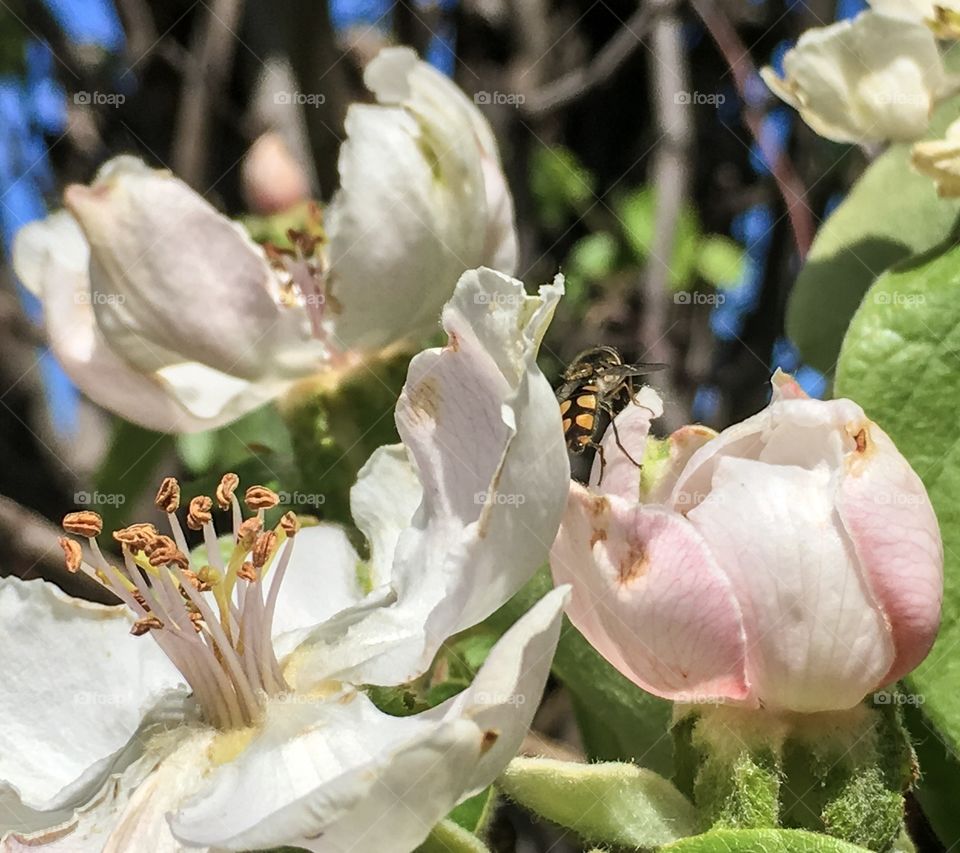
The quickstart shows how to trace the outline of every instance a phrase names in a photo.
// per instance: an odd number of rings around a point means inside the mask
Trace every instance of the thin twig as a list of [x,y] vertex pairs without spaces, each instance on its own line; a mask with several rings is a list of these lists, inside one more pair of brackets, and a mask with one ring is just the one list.
[[241,18],[243,6],[242,0],[213,0],[209,6],[204,6],[207,13],[198,24],[190,53],[191,60],[184,78],[179,113],[177,117],[172,157],[174,171],[185,181],[196,188],[203,188],[206,159],[209,149],[211,100],[224,92],[224,82],[229,72],[237,42],[236,32]]
[[771,151],[762,139],[762,114],[750,105],[746,92],[748,81],[758,74],[746,47],[732,25],[713,0],[691,0],[691,5],[699,16],[719,49],[730,69],[736,87],[744,106],[743,119],[769,165],[787,209],[797,249],[801,259],[807,254],[816,232],[811,212],[806,202],[806,190],[786,151]]
[[522,109],[528,117],[537,118],[580,99],[594,88],[610,79],[642,43],[642,38],[649,30],[653,22],[666,6],[663,2],[648,2],[642,4],[619,30],[596,55],[589,64],[575,69],[528,95]]
[[[651,72],[652,96],[659,138],[653,169],[653,184],[655,192],[655,218],[650,255],[643,274],[644,296],[639,340],[648,348],[642,357],[658,362],[674,363],[674,355],[668,336],[670,282],[678,223],[687,197],[690,172],[688,158],[693,132],[689,101],[689,72],[685,56],[682,23],[675,14],[663,14],[654,21],[652,32],[652,65]],[[672,398],[676,396],[673,389],[661,387],[666,396]],[[661,375],[660,383],[668,382],[669,378]]]

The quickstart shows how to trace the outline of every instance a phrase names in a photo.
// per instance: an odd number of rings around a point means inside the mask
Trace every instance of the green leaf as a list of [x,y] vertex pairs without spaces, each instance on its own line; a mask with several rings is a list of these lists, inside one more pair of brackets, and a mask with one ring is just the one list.
[[[670,777],[673,771],[673,756],[671,739],[668,733],[672,717],[672,704],[640,689],[605,660],[565,618],[553,664],[553,672],[571,693],[586,751],[591,760],[631,761]],[[509,602],[489,620],[490,625],[504,631],[554,586],[548,569],[544,568]]]
[[140,497],[155,490],[166,473],[159,470],[160,463],[171,450],[174,441],[169,435],[152,431],[118,419],[114,423],[109,450],[95,478],[93,492],[78,492],[75,496],[75,504],[100,512],[103,518],[104,530],[109,533],[124,526],[131,520],[130,515]]
[[568,220],[581,213],[594,197],[595,178],[579,161],[573,152],[561,146],[547,147],[537,145],[531,155],[530,170],[530,188],[538,207],[540,218],[548,229],[556,230],[562,228]]
[[605,843],[634,848],[659,846],[694,833],[698,827],[696,811],[690,803],[668,780],[649,770],[625,763],[581,764],[544,759],[515,758],[496,783],[507,796],[531,811],[555,823],[572,830],[588,843]]
[[452,821],[468,831],[477,835],[482,835],[490,820],[496,807],[497,795],[494,786],[490,786],[479,793],[456,806],[449,814],[447,819]]
[[744,265],[744,252],[739,244],[729,238],[714,235],[701,240],[697,252],[696,265],[697,273],[706,282],[720,288],[734,284],[741,276]]
[[[639,261],[646,261],[650,254],[654,233],[657,200],[655,190],[647,186],[630,193],[616,202],[615,209],[624,229],[624,235],[629,246]],[[696,213],[688,204],[681,211],[676,224],[673,253],[670,265],[670,286],[675,289],[693,286],[699,248],[701,241],[701,229]]]
[[566,262],[568,274],[591,279],[603,279],[613,272],[616,265],[619,248],[616,238],[608,232],[595,232],[581,239],[572,247]]
[[925,662],[907,679],[906,695],[922,706],[922,715],[911,714],[914,724],[921,720],[927,730],[920,733],[927,741],[934,730],[944,746],[929,743],[924,751],[954,756],[950,761],[940,760],[936,771],[949,775],[953,783],[932,785],[921,777],[919,793],[938,833],[948,846],[960,840],[960,822],[954,793],[960,786],[956,757],[960,744],[960,656],[955,653],[960,640],[960,399],[960,372],[957,368],[960,341],[960,247],[948,246],[941,252],[929,253],[883,275],[873,286],[854,317],[843,345],[836,381],[837,394],[853,398],[888,433],[924,481],[940,522],[945,554],[945,588],[942,625],[936,644]]
[[[960,211],[960,201],[939,199],[931,180],[913,171],[909,164],[910,144],[895,144],[873,162],[820,229],[793,288],[787,310],[787,332],[808,364],[827,374],[833,373],[847,325],[874,279],[897,262],[935,246],[949,235]],[[960,110],[960,98],[951,98],[936,110],[929,135],[933,139],[941,135]]]
[[759,829],[755,830],[717,830],[684,839],[664,847],[662,851],[675,851],[679,853],[869,853],[866,849],[825,835],[798,830]]
[[452,821],[445,820],[435,826],[426,840],[417,849],[416,853],[490,853],[489,848],[478,838]]

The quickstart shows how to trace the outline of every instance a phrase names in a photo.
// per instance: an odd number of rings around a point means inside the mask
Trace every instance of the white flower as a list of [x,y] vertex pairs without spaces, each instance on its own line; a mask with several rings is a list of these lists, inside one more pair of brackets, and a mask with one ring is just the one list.
[[960,33],[960,2],[956,0],[869,0],[872,8],[882,14],[924,24],[930,27],[939,38],[957,38]]
[[946,90],[947,76],[933,33],[922,24],[867,10],[852,20],[806,31],[784,58],[785,78],[779,78],[771,68],[761,69],[763,79],[775,94],[799,111],[803,120],[819,134],[834,141],[864,144],[917,139],[926,132],[933,106]]
[[917,171],[932,178],[940,197],[953,198],[960,196],[960,120],[953,122],[947,129],[943,139],[925,141],[914,144],[911,154],[911,163]]
[[[246,491],[245,502],[257,514],[243,522],[234,477],[224,477],[216,499],[234,515],[234,551],[222,559],[207,498],[191,500],[187,525],[204,533],[207,567],[187,562],[185,536],[175,516],[180,491],[172,479],[162,485],[156,504],[170,513],[170,538],[142,524],[119,532],[125,566],[113,568],[97,547],[100,519],[92,512],[71,514],[63,526],[90,543],[85,559],[76,540],[63,540],[68,563],[117,592],[126,606],[106,607],[72,599],[42,581],[0,580],[0,711],[0,850],[102,851],[250,850],[292,845],[318,851],[414,849],[454,804],[491,783],[517,749],[539,699],[557,640],[566,590],[552,591],[497,642],[470,688],[426,713],[400,718],[380,712],[359,686],[395,683],[422,672],[443,639],[500,606],[545,560],[566,499],[568,472],[561,429],[548,384],[534,363],[539,341],[563,287],[544,286],[539,297],[526,297],[520,283],[486,269],[465,274],[443,316],[449,344],[416,356],[397,414],[405,444],[381,449],[365,467],[352,496],[356,519],[370,537],[372,560],[363,567],[342,529],[327,524],[301,529],[289,514],[270,532],[260,526],[276,496],[259,486]],[[137,617],[131,639],[129,610]]]
[[191,431],[222,425],[284,392],[299,378],[352,364],[395,343],[417,341],[432,332],[453,284],[464,270],[485,264],[510,273],[517,261],[512,204],[489,127],[474,105],[452,83],[405,48],[389,48],[370,63],[364,76],[378,103],[351,105],[346,120],[347,136],[340,153],[341,187],[326,212],[326,240],[317,247],[313,235],[302,235],[295,254],[266,253],[196,193],[168,172],[152,170],[134,158],[120,157],[106,164],[90,187],[74,185],[64,193],[67,209],[21,230],[14,246],[15,268],[23,283],[42,299],[51,345],[70,376],[94,401],[132,421],[160,430]]

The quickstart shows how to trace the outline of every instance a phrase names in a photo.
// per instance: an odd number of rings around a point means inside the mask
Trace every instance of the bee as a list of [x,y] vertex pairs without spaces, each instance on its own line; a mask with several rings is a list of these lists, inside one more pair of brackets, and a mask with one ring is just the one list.
[[626,364],[615,347],[599,346],[580,352],[563,372],[561,383],[556,392],[567,448],[571,458],[571,468],[574,479],[585,484],[589,477],[595,453],[599,452],[601,461],[600,483],[606,462],[600,440],[608,427],[612,425],[617,446],[636,466],[641,467],[621,444],[614,419],[634,398],[633,378],[663,369],[666,365],[653,363]]

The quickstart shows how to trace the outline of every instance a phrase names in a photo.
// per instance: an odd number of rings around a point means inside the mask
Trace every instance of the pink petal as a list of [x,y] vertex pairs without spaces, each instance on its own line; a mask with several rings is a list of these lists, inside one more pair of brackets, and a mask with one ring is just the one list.
[[881,683],[893,682],[914,669],[926,656],[932,645],[939,626],[943,586],[943,550],[937,520],[922,482],[888,436],[875,424],[865,419],[850,429],[857,445],[846,458],[846,476],[841,480],[838,509],[862,566],[864,576],[886,617],[892,632],[897,657]]
[[676,701],[746,700],[749,690],[744,671],[745,639],[740,612],[729,583],[711,557],[702,539],[682,516],[661,509],[632,504],[616,496],[596,496],[574,482],[571,489],[564,518],[551,554],[551,566],[556,583],[572,583],[574,592],[567,612],[572,622],[611,664],[645,690]]
[[802,712],[849,709],[875,687],[895,658],[886,620],[875,602],[835,508],[836,473],[823,464],[810,471],[794,465],[772,465],[748,459],[724,457],[717,462],[709,495],[687,515],[730,581],[741,607],[747,639],[748,676],[753,690],[765,706]]
[[[605,464],[601,465],[601,453],[596,454],[590,476],[590,486],[596,486],[603,494],[614,494],[635,502],[639,496],[641,470],[637,464],[643,462],[651,421],[663,413],[663,403],[653,387],[645,386],[637,396],[635,404],[629,405],[615,418],[616,433],[612,425],[607,428],[601,442]],[[601,467],[603,477],[601,482]]]

